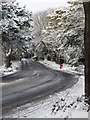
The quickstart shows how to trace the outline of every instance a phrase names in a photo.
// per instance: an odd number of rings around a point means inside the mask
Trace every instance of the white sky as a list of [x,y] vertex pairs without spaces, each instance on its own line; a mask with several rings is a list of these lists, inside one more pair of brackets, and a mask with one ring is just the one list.
[[34,12],[40,11],[50,8],[64,7],[68,6],[67,1],[69,0],[17,0],[15,1],[20,3],[20,6],[22,6],[26,5],[26,8],[31,11]]

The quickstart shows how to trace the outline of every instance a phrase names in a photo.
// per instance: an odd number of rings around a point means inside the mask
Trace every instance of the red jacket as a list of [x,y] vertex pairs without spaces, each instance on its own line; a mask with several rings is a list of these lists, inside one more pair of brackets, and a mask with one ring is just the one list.
[[62,69],[63,65],[64,64],[60,64],[60,69]]

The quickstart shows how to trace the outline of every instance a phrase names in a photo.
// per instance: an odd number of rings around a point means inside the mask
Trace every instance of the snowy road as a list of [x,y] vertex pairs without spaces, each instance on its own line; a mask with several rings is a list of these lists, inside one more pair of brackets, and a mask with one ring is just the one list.
[[7,113],[6,112],[16,107],[26,103],[29,102],[42,98],[47,95],[51,94],[57,91],[60,91],[72,86],[72,85],[76,83],[77,79],[74,75],[60,71],[52,70],[54,69],[47,68],[41,64],[37,62],[30,60],[26,61],[24,61],[19,72],[13,74],[2,78],[3,83],[2,92],[2,101],[3,115]]

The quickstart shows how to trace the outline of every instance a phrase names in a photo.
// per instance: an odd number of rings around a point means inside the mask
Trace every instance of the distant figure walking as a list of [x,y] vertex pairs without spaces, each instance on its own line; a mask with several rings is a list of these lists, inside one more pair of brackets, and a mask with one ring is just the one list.
[[64,64],[60,64],[60,69],[62,69],[63,65]]
[[60,69],[62,69],[64,61],[65,60],[61,58],[60,61]]

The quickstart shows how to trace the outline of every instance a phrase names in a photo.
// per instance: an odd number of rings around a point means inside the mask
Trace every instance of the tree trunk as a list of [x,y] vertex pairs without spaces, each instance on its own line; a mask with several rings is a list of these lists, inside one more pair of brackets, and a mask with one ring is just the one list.
[[84,38],[85,52],[85,95],[88,103],[90,106],[90,74],[89,76],[90,72],[90,2],[85,2],[83,3],[85,14],[85,31]]
[[8,53],[5,58],[6,58],[6,68],[10,67],[11,63],[11,54],[12,52],[11,47]]

